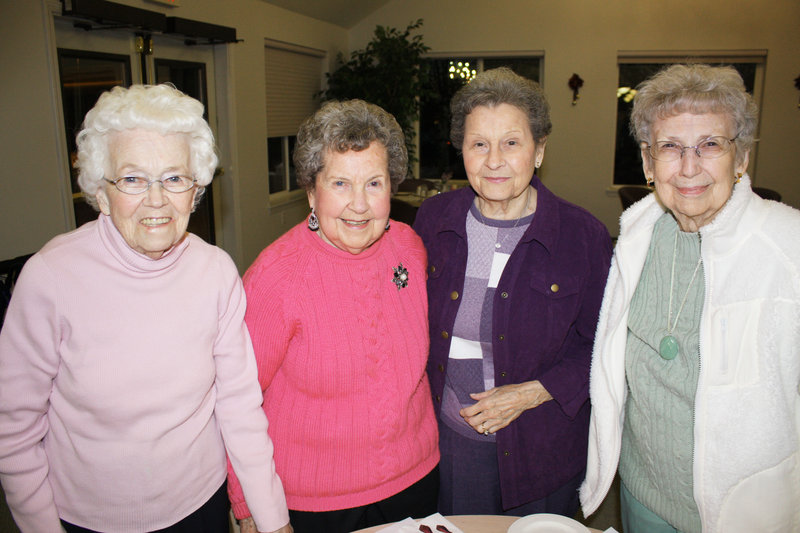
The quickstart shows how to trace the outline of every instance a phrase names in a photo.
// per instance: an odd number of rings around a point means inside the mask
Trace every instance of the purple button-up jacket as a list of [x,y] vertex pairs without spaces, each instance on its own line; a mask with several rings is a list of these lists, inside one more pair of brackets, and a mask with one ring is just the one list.
[[[512,508],[545,497],[582,472],[586,464],[590,404],[588,395],[590,359],[597,320],[609,268],[612,247],[609,234],[604,225],[586,211],[555,196],[534,176],[531,183],[537,190],[538,197],[534,219],[509,259],[494,295],[492,339],[496,386],[539,380],[554,399],[524,413],[507,427],[497,432],[497,448],[503,507]],[[436,196],[424,202],[417,213],[414,228],[421,237],[428,251],[428,289],[430,334],[431,338],[428,370],[437,416],[440,410],[452,331],[464,286],[467,258],[466,215],[476,195],[469,187]]]

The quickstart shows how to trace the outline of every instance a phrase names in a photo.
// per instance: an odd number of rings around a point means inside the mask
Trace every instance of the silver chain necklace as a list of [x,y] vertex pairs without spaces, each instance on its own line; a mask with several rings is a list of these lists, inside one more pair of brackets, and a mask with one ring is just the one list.
[[699,258],[676,315],[674,322],[672,319],[672,311],[673,293],[677,248],[678,236],[680,229],[676,228],[673,250],[670,284],[670,293],[667,326],[666,331],[659,344],[659,354],[665,360],[672,360],[679,354],[679,344],[676,338],[672,334],[677,324],[678,320],[686,302],[687,298],[702,262],[702,254]]
[[[512,230],[518,226],[522,218],[524,218],[529,206],[531,191],[531,187],[528,185],[526,201],[519,216],[512,227],[503,232],[504,234],[502,239],[494,245],[496,249],[500,249],[505,242]],[[477,210],[479,215],[481,224],[485,227],[489,225],[483,215],[479,205],[476,205]]]

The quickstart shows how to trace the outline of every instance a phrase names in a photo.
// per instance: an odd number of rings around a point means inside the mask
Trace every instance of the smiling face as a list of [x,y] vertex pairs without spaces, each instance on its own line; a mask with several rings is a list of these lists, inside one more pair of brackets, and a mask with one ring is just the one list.
[[482,202],[488,209],[484,214],[500,218],[517,217],[529,199],[526,193],[536,167],[543,157],[545,142],[536,143],[531,131],[527,115],[517,107],[507,104],[500,104],[494,107],[478,106],[466,116],[465,131],[462,149],[465,168],[469,182]]
[[[653,160],[644,148],[642,153],[644,171],[647,178],[654,180],[657,195],[664,206],[671,210],[683,231],[694,232],[714,219],[730,197],[738,173],[743,173],[747,168],[748,154],[740,156],[737,164],[735,143],[729,152],[716,159],[699,158],[693,149],[687,149],[679,160],[666,162]],[[711,137],[718,136],[732,139],[736,134],[732,120],[726,115],[714,113],[697,114],[681,113],[655,122],[652,127],[652,142],[672,141],[684,146],[694,146]]]
[[[121,193],[114,185],[107,183],[97,191],[96,198],[102,213],[109,215],[126,242],[132,249],[153,259],[158,259],[168,250],[183,239],[193,207],[196,188],[177,194],[164,191],[160,185],[152,184],[146,192],[135,195]],[[106,178],[113,179],[125,176],[145,177],[150,180],[162,179],[172,175],[191,175],[189,140],[184,134],[162,135],[153,131],[134,129],[111,133],[108,140],[109,156]]]
[[373,141],[367,149],[360,151],[351,150],[343,153],[328,151],[325,156],[323,169],[316,177],[314,189],[308,191],[309,204],[315,210],[320,226],[318,233],[323,240],[339,249],[355,254],[363,252],[383,235],[389,217],[391,188],[386,147]]

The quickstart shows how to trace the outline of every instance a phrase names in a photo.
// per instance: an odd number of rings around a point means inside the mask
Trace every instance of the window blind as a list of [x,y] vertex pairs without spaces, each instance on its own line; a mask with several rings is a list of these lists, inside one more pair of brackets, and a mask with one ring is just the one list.
[[325,54],[321,51],[273,41],[266,41],[265,53],[267,129],[268,137],[295,136],[300,124],[319,107],[319,101],[317,94],[321,90],[322,60]]

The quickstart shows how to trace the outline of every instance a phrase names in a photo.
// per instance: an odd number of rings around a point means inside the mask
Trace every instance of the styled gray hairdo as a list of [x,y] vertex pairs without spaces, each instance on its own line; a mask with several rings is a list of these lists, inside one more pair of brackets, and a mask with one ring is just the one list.
[[466,118],[477,106],[494,107],[501,104],[511,105],[519,109],[527,116],[532,136],[537,143],[545,139],[553,129],[549,114],[549,107],[543,91],[538,83],[518,75],[506,66],[482,72],[457,92],[451,101],[451,118],[450,137],[454,147],[458,150],[462,148]]
[[79,170],[78,183],[85,196],[85,201],[98,210],[95,194],[101,186],[104,177],[111,179],[117,176],[105,176],[109,155],[108,138],[111,133],[135,129],[142,129],[156,132],[162,135],[175,134],[184,134],[188,136],[190,153],[190,170],[198,185],[198,191],[195,197],[195,206],[202,195],[205,186],[211,182],[218,162],[212,131],[203,116],[204,107],[199,101],[182,93],[170,84],[154,85],[134,85],[128,88],[116,87],[102,94],[92,109],[86,114],[81,131],[77,134],[77,160],[75,165]]
[[751,95],[747,93],[741,75],[732,67],[719,67],[702,64],[675,64],[663,69],[639,85],[634,100],[630,122],[631,132],[638,143],[653,143],[651,127],[657,120],[683,113],[703,114],[708,113],[718,113],[727,115],[731,118],[736,130],[735,134],[736,160],[741,162],[753,145],[758,115],[758,109]]
[[323,170],[327,151],[342,153],[352,150],[359,151],[367,149],[372,142],[378,142],[386,148],[389,174],[392,192],[396,192],[398,186],[406,177],[408,161],[407,151],[402,130],[393,116],[378,106],[358,99],[344,101],[328,101],[315,113],[304,121],[297,134],[293,157],[298,185],[309,191],[314,189],[317,175]]

